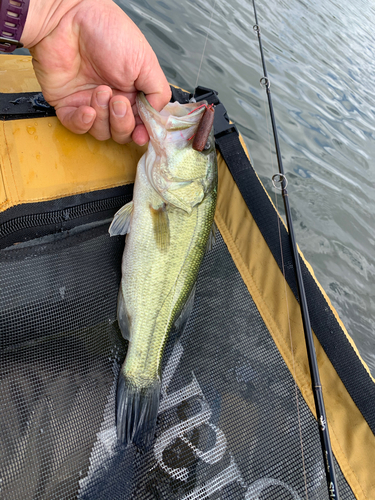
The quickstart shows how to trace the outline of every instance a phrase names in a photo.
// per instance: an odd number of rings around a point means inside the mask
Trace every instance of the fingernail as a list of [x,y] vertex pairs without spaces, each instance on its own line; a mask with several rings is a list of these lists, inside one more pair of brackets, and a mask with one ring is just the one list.
[[126,104],[122,101],[116,101],[114,102],[113,103],[113,110],[115,115],[119,117],[124,117],[126,113],[126,108],[127,108]]
[[84,113],[82,117],[83,123],[88,124],[92,121],[95,115],[94,114],[90,114]]
[[107,107],[110,97],[110,93],[107,91],[101,91],[97,93],[97,101],[99,105],[103,107]]

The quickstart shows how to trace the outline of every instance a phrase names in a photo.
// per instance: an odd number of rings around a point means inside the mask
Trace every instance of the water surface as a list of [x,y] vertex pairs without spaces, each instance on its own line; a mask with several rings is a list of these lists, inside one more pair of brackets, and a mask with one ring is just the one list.
[[[289,193],[297,240],[299,245],[359,349],[362,356],[375,377],[375,288],[374,225],[375,205],[374,197],[375,177],[375,9],[369,0],[355,0],[344,5],[336,0],[309,2],[300,0],[257,2],[258,20],[261,28],[284,166],[289,182]],[[267,190],[282,212],[282,200],[273,192],[271,177],[277,170],[265,93],[259,84],[261,66],[257,38],[253,31],[254,17],[251,2],[242,0],[188,0],[184,2],[136,0],[119,0],[119,4],[141,29],[155,51],[169,81],[190,91],[194,88],[207,31],[209,35],[197,84],[215,89],[244,137],[256,169]]]

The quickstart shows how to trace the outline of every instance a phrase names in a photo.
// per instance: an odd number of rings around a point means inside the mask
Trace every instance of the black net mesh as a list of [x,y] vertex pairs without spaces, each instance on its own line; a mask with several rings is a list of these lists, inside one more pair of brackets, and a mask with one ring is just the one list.
[[[214,247],[206,256],[200,272],[193,313],[181,338],[173,334],[167,348],[164,362],[162,395],[154,446],[146,453],[133,446],[124,448],[117,445],[115,427],[115,390],[119,364],[125,357],[127,342],[122,339],[115,321],[123,238],[109,238],[107,222],[1,250],[0,255],[0,321],[1,343],[0,365],[1,387],[0,412],[0,499],[78,499],[82,500],[121,499],[202,499],[289,500],[304,499],[317,500],[328,498],[318,432],[316,422],[300,394],[298,419],[294,381],[263,322],[219,234]],[[353,495],[338,467],[339,486],[342,499],[354,499]],[[302,431],[304,458],[302,462],[299,423]]]

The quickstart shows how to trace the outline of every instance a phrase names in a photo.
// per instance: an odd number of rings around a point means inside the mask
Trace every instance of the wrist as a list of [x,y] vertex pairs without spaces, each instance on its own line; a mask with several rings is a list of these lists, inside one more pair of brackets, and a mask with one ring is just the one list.
[[25,24],[29,6],[29,0],[0,0],[0,52],[4,52],[8,53],[13,52],[14,49],[21,46],[20,40]]
[[64,15],[83,0],[30,0],[30,5],[25,25],[20,42],[27,48],[31,48],[39,42],[55,29]]

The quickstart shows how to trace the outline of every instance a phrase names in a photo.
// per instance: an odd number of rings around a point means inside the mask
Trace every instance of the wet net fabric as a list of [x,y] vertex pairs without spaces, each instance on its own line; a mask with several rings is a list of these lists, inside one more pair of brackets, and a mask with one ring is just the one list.
[[[0,251],[0,321],[1,343],[0,366],[0,499],[68,499],[91,500],[203,499],[290,500],[304,499],[317,500],[328,498],[318,432],[315,420],[299,393],[299,407],[304,449],[304,467],[302,461],[294,381],[263,322],[219,233],[212,250],[207,253],[199,275],[194,308],[182,336],[172,335],[164,357],[162,394],[154,445],[145,453],[132,446],[124,448],[117,445],[115,429],[115,393],[118,370],[126,352],[127,342],[122,339],[115,318],[124,238],[108,238],[108,222],[43,239]],[[355,498],[337,467],[341,499]]]

